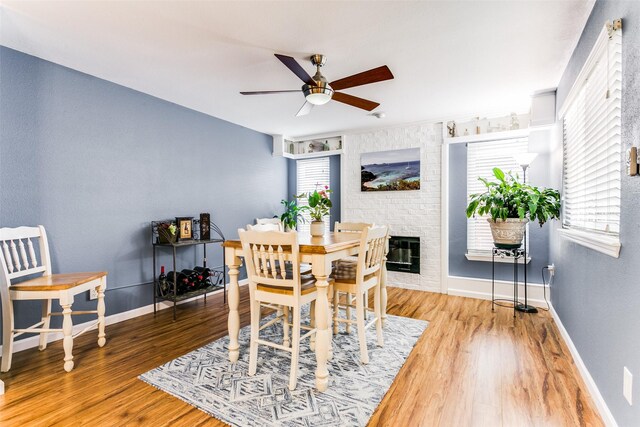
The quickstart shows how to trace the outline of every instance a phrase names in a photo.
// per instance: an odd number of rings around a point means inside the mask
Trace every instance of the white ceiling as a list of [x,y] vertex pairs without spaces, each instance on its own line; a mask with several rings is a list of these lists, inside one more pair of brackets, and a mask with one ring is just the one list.
[[[460,118],[493,112],[528,111],[531,92],[556,86],[582,31],[595,0],[557,1],[400,1],[378,2],[346,1],[331,2],[277,1],[240,2],[185,1],[0,1],[0,44],[264,133],[300,136],[434,119]],[[323,53],[329,58],[322,72],[330,81],[386,64],[396,79],[343,91],[382,104],[375,110],[387,113],[384,119],[372,118],[369,113],[334,101],[314,109],[309,116],[294,117],[304,101],[302,93],[242,97],[238,91],[298,89],[302,82],[273,56],[275,52],[295,57],[312,76],[314,69],[306,58],[313,53]]]

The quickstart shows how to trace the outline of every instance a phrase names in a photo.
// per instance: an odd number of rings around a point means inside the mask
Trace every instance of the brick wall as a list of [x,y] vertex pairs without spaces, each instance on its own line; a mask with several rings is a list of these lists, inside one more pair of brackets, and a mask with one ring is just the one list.
[[[396,272],[388,272],[389,285],[404,288],[436,291],[440,292],[440,213],[442,124],[424,123],[384,129],[363,133],[345,134],[342,175],[342,222],[370,222],[389,225],[391,235],[420,237],[421,275]],[[415,191],[363,192],[360,189],[360,153],[409,148],[421,147],[421,190]]]

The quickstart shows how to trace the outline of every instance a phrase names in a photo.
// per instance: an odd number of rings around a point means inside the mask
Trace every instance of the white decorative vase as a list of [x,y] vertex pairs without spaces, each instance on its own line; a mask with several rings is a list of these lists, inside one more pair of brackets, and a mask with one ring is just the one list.
[[310,232],[311,236],[318,237],[322,237],[324,234],[325,226],[324,221],[312,221],[310,227]]
[[489,221],[494,242],[494,244],[497,248],[508,249],[514,249],[521,246],[526,225],[530,219],[508,218],[506,220],[498,219],[495,221],[489,217],[486,221]]

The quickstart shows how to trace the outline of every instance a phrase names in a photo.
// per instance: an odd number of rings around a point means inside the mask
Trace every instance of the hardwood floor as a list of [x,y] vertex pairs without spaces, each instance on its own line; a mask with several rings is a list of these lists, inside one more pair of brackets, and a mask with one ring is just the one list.
[[[389,288],[389,313],[431,321],[368,425],[373,426],[599,426],[603,424],[550,315],[545,312],[534,315],[519,314],[515,320],[509,308],[499,308],[492,314],[489,301]],[[174,426],[224,425],[197,409],[137,379],[138,375],[226,335],[226,310],[220,295],[209,299],[206,305],[200,300],[179,306],[178,321],[172,323],[171,310],[163,310],[155,317],[151,314],[107,327],[107,344],[103,349],[96,345],[97,333],[87,333],[74,342],[75,369],[70,373],[64,373],[62,342],[54,342],[43,353],[34,348],[15,354],[11,371],[0,375],[6,386],[6,394],[0,397],[0,426],[76,425],[111,426],[135,425]],[[241,287],[241,324],[249,323],[247,287]]]

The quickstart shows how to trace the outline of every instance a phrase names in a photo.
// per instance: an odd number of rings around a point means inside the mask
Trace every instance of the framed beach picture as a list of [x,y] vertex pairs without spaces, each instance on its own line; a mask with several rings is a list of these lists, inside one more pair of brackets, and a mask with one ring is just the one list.
[[410,148],[397,150],[366,153],[361,154],[361,191],[395,191],[416,190],[420,190],[420,148]]

